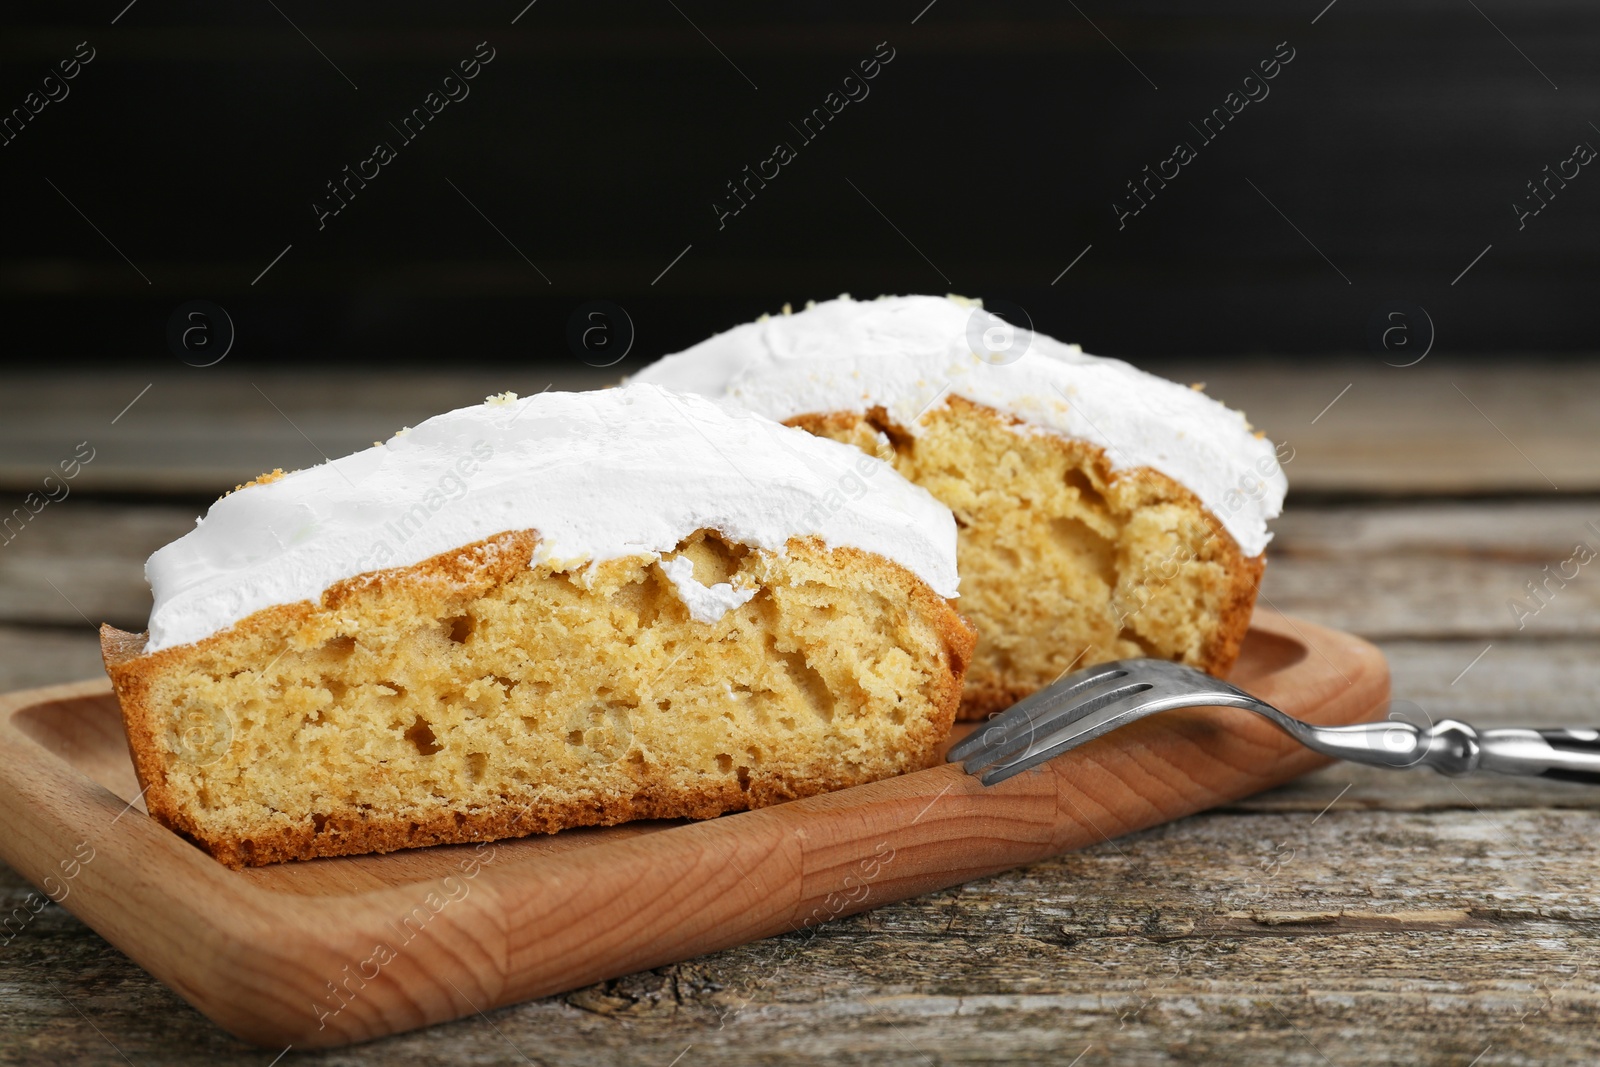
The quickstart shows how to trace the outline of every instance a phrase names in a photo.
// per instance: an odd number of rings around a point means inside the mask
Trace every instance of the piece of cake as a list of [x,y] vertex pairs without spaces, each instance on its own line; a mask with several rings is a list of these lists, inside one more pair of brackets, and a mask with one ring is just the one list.
[[984,312],[977,301],[909,295],[861,302],[844,297],[734,328],[647,367],[633,379],[708,395],[880,455],[953,509],[958,526],[962,613],[978,627],[979,642],[966,678],[962,718],[978,718],[1002,709],[1070,669],[1126,657],[1153,656],[1177,660],[1220,675],[1232,667],[1248,625],[1263,569],[1268,519],[1278,515],[1287,486],[1272,444],[1253,431],[1242,415],[1190,388],[1008,324]]
[[974,635],[947,600],[957,593],[954,523],[948,509],[879,460],[762,418],[644,384],[599,392],[506,396],[435,417],[370,449],[309,469],[263,477],[218,500],[192,532],[153,554],[146,568],[155,599],[147,635],[102,629],[102,644],[150,814],[232,866],[512,836],[641,818],[707,817],[883,778],[935,763],[956,711]]

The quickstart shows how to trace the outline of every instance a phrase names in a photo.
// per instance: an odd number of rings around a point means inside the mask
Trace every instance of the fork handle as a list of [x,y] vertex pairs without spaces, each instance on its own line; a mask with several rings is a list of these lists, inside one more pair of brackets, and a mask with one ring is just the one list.
[[1600,786],[1600,731],[1589,729],[1558,729],[1500,728],[1479,730],[1466,723],[1445,719],[1425,730],[1400,720],[1340,727],[1315,727],[1288,719],[1279,713],[1270,716],[1310,747],[1333,757],[1393,768],[1429,766],[1447,776],[1460,776],[1483,770],[1511,775],[1536,776]]
[[1559,780],[1600,785],[1600,731],[1589,729],[1547,729],[1501,728],[1480,731],[1478,741],[1481,750],[1478,763],[1482,769],[1517,775],[1536,775]]

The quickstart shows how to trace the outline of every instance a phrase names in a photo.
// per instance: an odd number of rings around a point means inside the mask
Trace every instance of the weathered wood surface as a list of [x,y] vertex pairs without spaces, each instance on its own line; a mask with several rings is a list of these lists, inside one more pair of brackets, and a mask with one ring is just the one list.
[[1288,474],[1299,491],[1379,494],[1525,492],[1593,492],[1600,488],[1600,456],[1594,448],[1594,428],[1600,424],[1600,367],[1591,362],[1549,363],[1509,354],[1494,362],[1465,363],[1435,354],[1416,366],[1398,369],[1368,357],[1293,365],[1282,362],[1234,363],[1215,369],[1196,362],[1152,368],[1182,381],[1205,381],[1210,394],[1246,412],[1258,429],[1296,449]]
[[[441,410],[478,401],[490,392],[599,387],[643,366],[642,353],[611,370],[594,370],[572,359],[507,371],[392,375],[255,373],[226,366],[177,373],[11,376],[0,394],[0,490],[18,494],[39,488],[40,479],[86,440],[96,455],[73,482],[74,489],[214,493],[271,468],[307,466],[365,446]],[[1397,369],[1367,356],[1302,365],[1274,362],[1169,361],[1145,366],[1179,381],[1205,383],[1209,394],[1245,411],[1258,428],[1295,449],[1288,473],[1300,492],[1375,493],[1600,492],[1600,453],[1593,447],[1594,427],[1600,424],[1600,365],[1570,361],[1550,364],[1528,359],[1464,365],[1436,354],[1417,366]]]
[[[1136,836],[819,928],[376,1044],[282,1060],[331,1064],[505,1062],[546,1064],[797,1063],[1023,1063],[1084,1064],[1586,1064],[1600,1061],[1599,789],[1488,776],[1457,780],[1336,765],[1270,793]],[[1378,639],[1409,714],[1482,723],[1600,725],[1600,578],[1587,565],[1521,628],[1507,605],[1582,540],[1600,550],[1600,498],[1570,495],[1600,485],[1596,372],[1434,371],[1435,377],[1357,378],[1340,367],[1263,376],[1250,369],[1193,373],[1298,450],[1288,472],[1295,487],[1340,495],[1296,502],[1280,524],[1263,592],[1278,608]],[[0,949],[0,1063],[270,1063],[273,1055],[237,1044],[53,904]],[[140,625],[149,602],[138,569],[148,551],[187,528],[200,506],[113,504],[75,498],[49,508],[0,554],[0,688],[92,674],[97,657],[77,611]],[[0,904],[9,912],[33,892],[13,872],[0,870]],[[1511,445],[1453,390],[1452,379],[1515,441]],[[466,382],[462,395],[544,384]],[[1460,499],[1460,494],[1515,490],[1517,498]],[[0,421],[5,457],[20,432]],[[1313,424],[1321,408],[1352,380],[1352,390]],[[1388,499],[1433,487],[1434,498]]]
[[602,386],[620,377],[571,360],[563,364],[497,372],[424,375],[241,373],[225,367],[144,374],[113,373],[80,378],[47,375],[11,376],[0,391],[0,488],[16,494],[39,489],[42,479],[86,441],[94,456],[71,481],[72,490],[216,494],[269,469],[306,467],[366,447],[432,415],[508,390],[527,395],[547,388],[578,389]]
[[[1600,914],[1592,889],[1596,813],[1525,810],[1479,814],[1333,811],[1326,814],[1211,814],[818,928],[370,1045],[290,1060],[334,1064],[508,1062],[667,1065],[688,1047],[682,1063],[1067,1063],[1087,1047],[1082,1063],[1438,1064],[1516,1064],[1593,1063],[1600,1054],[1597,985]],[[57,908],[50,907],[4,951],[5,1057],[9,1062],[267,1064],[273,1055],[234,1042]],[[19,903],[27,891],[13,881],[7,900]]]

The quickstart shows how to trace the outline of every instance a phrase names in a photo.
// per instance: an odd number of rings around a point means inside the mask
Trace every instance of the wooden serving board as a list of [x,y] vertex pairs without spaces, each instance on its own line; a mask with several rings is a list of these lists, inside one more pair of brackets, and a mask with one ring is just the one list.
[[[989,789],[951,764],[822,796],[699,823],[640,823],[474,846],[451,846],[230,871],[145,815],[109,683],[101,680],[0,695],[0,857],[225,1029],[269,1049],[327,1047],[378,1037],[681,960],[967,881],[1189,814],[1270,787],[1325,763],[1252,715],[1219,709],[1176,712],[1145,720]],[[1381,717],[1388,701],[1389,673],[1379,650],[1356,637],[1259,610],[1231,680],[1291,713],[1323,725]]]

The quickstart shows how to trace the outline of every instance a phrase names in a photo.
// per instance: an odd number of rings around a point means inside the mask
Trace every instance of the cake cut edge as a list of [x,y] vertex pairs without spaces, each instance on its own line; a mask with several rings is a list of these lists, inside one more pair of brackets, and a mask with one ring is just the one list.
[[[897,460],[930,438],[929,424],[945,419],[971,419],[1026,440],[1046,442],[1051,452],[1062,457],[1069,471],[1092,469],[1097,486],[1131,488],[1134,498],[1179,506],[1206,528],[1205,542],[1214,547],[1226,581],[1220,604],[1208,615],[1213,625],[1201,651],[1183,656],[1162,655],[1224,678],[1236,661],[1248,632],[1265,566],[1265,552],[1247,557],[1227,526],[1188,486],[1151,467],[1117,467],[1100,444],[1069,436],[1016,415],[952,393],[942,408],[923,414],[917,433],[894,422],[885,408],[799,414],[785,420],[785,424],[821,436],[850,443],[902,469]],[[978,676],[969,671],[958,720],[984,720],[1037,691],[1050,677],[1029,684],[984,679],[982,669],[991,634],[1015,635],[1003,624],[986,625],[975,604],[984,593],[960,559],[962,549],[958,548],[963,584],[963,610],[978,625],[979,643],[973,657]],[[1112,660],[1150,654],[1155,650],[1127,648],[1070,658],[1073,670]],[[962,545],[968,537],[959,505],[934,494],[955,511]],[[1137,617],[1148,602],[1122,613],[1123,620]],[[869,449],[866,434],[877,434],[877,450]],[[902,470],[910,480],[934,491],[920,479]]]
[[[372,589],[452,587],[527,568],[538,538],[532,530],[505,533],[406,567],[360,574],[330,586],[317,606],[308,601],[268,607],[201,641],[145,654],[146,636],[101,626],[102,656],[119,700],[131,756],[147,809],[153,818],[233,869],[327,856],[379,853],[432,845],[486,841],[653,818],[706,818],[833,790],[883,777],[815,776],[805,780],[726,782],[717,787],[675,792],[642,788],[631,797],[578,798],[564,804],[541,803],[538,807],[510,802],[483,812],[444,811],[427,817],[373,815],[359,818],[332,813],[311,826],[295,825],[267,833],[222,837],[210,832],[189,812],[169,788],[168,767],[149,690],[164,667],[192,655],[194,650],[245,632],[279,629],[292,634],[319,611],[334,607]],[[902,591],[908,608],[923,612],[936,630],[943,653],[940,692],[914,749],[898,753],[898,774],[936,764],[961,702],[963,677],[977,639],[972,625],[916,575],[890,559],[850,547],[828,549],[816,537],[796,537],[788,551],[836,557],[881,573]]]

